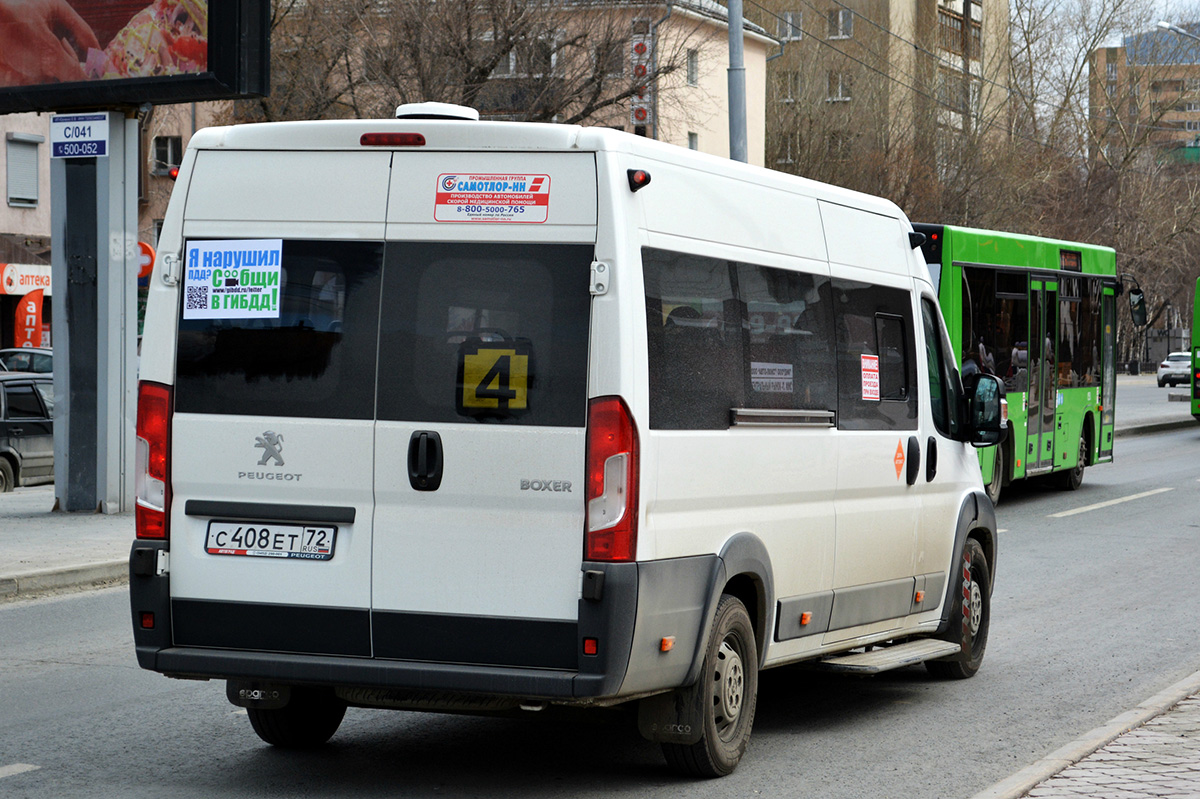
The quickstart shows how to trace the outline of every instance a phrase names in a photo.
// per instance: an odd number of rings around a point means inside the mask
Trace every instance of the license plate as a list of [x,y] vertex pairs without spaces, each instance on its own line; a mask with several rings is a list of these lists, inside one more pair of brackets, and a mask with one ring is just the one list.
[[329,560],[333,557],[337,526],[321,526],[211,521],[208,527],[205,546],[207,554],[292,559]]

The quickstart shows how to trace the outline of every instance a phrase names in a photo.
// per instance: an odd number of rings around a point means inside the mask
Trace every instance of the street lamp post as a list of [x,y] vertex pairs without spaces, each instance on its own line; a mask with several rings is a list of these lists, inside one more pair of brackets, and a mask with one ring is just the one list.
[[1160,21],[1156,24],[1158,28],[1189,38],[1200,41],[1200,36],[1192,33],[1183,28],[1168,21]]

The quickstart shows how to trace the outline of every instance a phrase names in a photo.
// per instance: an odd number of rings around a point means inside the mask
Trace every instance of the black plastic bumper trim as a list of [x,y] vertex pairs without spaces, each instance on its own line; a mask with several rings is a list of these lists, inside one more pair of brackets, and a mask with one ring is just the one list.
[[152,669],[174,676],[232,679],[262,679],[279,683],[444,690],[547,699],[597,697],[604,677],[557,670],[530,669],[363,659],[347,659],[335,656],[303,655],[171,647],[154,653]]
[[579,664],[578,623],[571,621],[380,611],[372,613],[375,657],[392,659],[575,670]]
[[183,599],[175,599],[170,602],[174,644],[187,646],[369,657],[371,644],[370,613],[365,609],[315,607]]

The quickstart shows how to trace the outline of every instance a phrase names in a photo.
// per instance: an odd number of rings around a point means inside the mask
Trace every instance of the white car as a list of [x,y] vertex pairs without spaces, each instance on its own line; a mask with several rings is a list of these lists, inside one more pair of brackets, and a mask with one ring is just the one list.
[[1172,352],[1158,365],[1157,376],[1158,387],[1162,387],[1168,383],[1173,387],[1181,382],[1187,384],[1190,380],[1191,358],[1189,352]]

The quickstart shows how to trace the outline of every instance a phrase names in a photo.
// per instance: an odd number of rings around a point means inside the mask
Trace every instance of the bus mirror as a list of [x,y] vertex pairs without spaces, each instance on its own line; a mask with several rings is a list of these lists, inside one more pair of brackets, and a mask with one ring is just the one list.
[[1007,432],[1007,424],[1002,411],[1003,384],[999,378],[993,375],[975,373],[964,377],[964,387],[967,399],[967,417],[966,432],[968,441],[978,447],[992,446],[1002,442]]
[[1129,291],[1129,301],[1131,317],[1134,325],[1138,327],[1144,327],[1147,323],[1147,314],[1144,294],[1140,288],[1134,288]]

